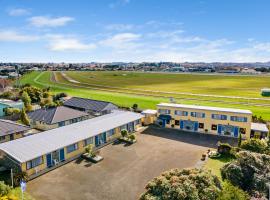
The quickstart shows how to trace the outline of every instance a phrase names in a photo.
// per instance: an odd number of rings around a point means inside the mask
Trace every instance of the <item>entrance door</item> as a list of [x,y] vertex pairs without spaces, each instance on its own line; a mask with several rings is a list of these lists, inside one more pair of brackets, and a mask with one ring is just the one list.
[[14,140],[14,135],[12,133],[10,136],[10,140]]
[[47,167],[51,167],[52,165],[52,157],[51,153],[50,153],[46,155],[47,165]]
[[52,153],[52,163],[53,165],[57,165],[60,161],[60,151],[58,150],[53,152]]
[[61,150],[60,148],[60,161],[64,161],[65,160],[65,156],[64,149],[63,147]]

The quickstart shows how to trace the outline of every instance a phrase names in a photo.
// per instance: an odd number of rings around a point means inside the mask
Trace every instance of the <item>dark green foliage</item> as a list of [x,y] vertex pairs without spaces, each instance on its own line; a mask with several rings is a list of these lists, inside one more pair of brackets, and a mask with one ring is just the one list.
[[224,185],[223,183],[222,191],[217,199],[218,200],[246,200],[250,199],[249,195],[241,189],[231,184],[230,182],[226,181],[225,181]]
[[208,171],[201,170],[197,169],[182,169],[184,170],[176,169],[172,169],[161,174],[161,176],[155,178],[147,184],[146,189],[147,191],[141,195],[140,199],[143,200],[199,200],[197,199],[204,200],[213,200],[217,199],[221,189],[220,183],[217,177],[213,175]]
[[225,165],[221,170],[221,174],[223,179],[230,181],[234,185],[239,187],[245,191],[249,192],[250,194],[254,191],[257,191],[266,195],[268,194],[267,184],[270,184],[270,155],[255,153],[246,151],[242,151],[237,154],[237,159],[234,161]]
[[32,104],[33,103],[39,103],[43,95],[43,91],[40,89],[36,87],[24,87],[21,92],[21,93],[26,92],[28,92],[26,93],[30,96]]
[[232,148],[232,146],[230,144],[226,143],[219,143],[218,148],[218,152],[221,154],[230,154],[230,152]]
[[265,153],[267,149],[267,142],[266,144],[265,140],[255,139],[245,140],[241,145],[241,148],[247,150],[254,152],[261,153]]
[[135,112],[138,108],[138,104],[133,104],[132,108]]
[[53,100],[56,101],[62,100],[61,99],[61,98],[69,96],[65,93],[57,93],[57,94],[53,96]]
[[122,137],[126,137],[128,134],[127,130],[123,129],[125,130],[121,130],[121,135]]

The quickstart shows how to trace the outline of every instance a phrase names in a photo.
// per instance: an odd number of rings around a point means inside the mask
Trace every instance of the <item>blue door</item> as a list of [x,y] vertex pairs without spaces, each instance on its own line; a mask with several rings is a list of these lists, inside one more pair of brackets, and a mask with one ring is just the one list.
[[107,132],[104,132],[103,135],[103,143],[106,143],[106,138],[107,140],[106,133]]
[[100,145],[99,140],[99,136],[97,134],[95,137],[95,145],[96,147]]
[[60,161],[64,161],[65,159],[64,148],[60,149],[60,153],[59,151],[60,157]]
[[52,158],[51,153],[50,153],[46,155],[47,165],[47,167],[51,167],[52,165]]
[[162,119],[162,127],[165,128],[166,124],[166,119]]
[[218,135],[221,135],[222,131],[222,125],[218,125]]
[[184,127],[184,121],[181,120],[180,123],[180,129],[183,129]]
[[238,127],[234,127],[234,137],[238,137],[239,129]]
[[194,127],[194,131],[198,131],[198,122],[195,122]]

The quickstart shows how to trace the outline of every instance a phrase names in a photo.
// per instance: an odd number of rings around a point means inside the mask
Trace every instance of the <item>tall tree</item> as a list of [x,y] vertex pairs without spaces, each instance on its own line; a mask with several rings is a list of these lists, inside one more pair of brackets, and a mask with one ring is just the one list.
[[24,107],[21,112],[21,122],[24,124],[29,126],[30,125],[30,121],[27,114],[26,113],[25,108]]

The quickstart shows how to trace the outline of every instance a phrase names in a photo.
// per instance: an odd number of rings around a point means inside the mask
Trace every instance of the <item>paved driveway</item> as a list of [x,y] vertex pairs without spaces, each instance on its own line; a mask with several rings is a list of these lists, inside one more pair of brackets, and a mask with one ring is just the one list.
[[101,154],[104,158],[103,162],[96,164],[92,164],[81,159],[71,162],[40,177],[29,182],[27,190],[31,194],[38,200],[70,200],[78,199],[101,200],[129,200],[138,199],[148,181],[157,176],[162,172],[176,167],[181,168],[194,167],[200,159],[202,153],[206,151],[208,148],[216,145],[217,141],[216,137],[207,137],[196,134],[185,133],[178,131],[161,129],[152,127],[142,132],[137,134],[138,143],[126,147],[124,144],[111,144],[101,149]]

